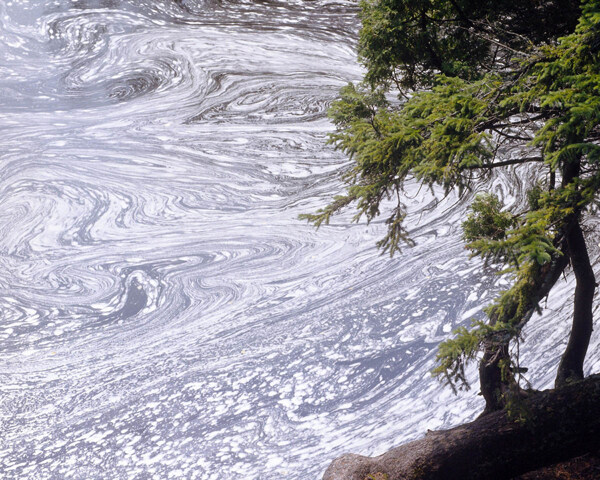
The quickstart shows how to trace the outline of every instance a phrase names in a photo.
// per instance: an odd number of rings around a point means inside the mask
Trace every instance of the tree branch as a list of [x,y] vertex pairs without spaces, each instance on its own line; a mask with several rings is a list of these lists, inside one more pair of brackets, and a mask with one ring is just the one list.
[[514,159],[498,162],[476,166],[463,167],[468,170],[489,169],[500,167],[513,165],[522,164],[533,162],[543,162],[543,158],[541,156],[529,157]]

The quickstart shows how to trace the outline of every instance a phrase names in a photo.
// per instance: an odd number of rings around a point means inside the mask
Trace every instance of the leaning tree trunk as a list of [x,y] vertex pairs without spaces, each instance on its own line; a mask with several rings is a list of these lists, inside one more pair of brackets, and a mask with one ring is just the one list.
[[600,443],[600,375],[594,375],[582,381],[569,384],[560,389],[536,393],[522,403],[528,412],[526,422],[519,422],[509,419],[505,411],[500,411],[481,417],[470,423],[445,431],[428,432],[424,438],[395,448],[380,456],[372,458],[351,454],[347,454],[335,460],[325,472],[324,480],[365,480],[369,478],[380,478],[390,480],[478,480],[486,479],[505,480],[530,471],[599,450]]
[[[509,360],[508,344],[486,346],[479,368],[479,373],[481,393],[486,402],[482,416],[504,408],[510,394],[510,382],[515,380],[505,377],[511,373],[502,372],[501,362]],[[569,258],[567,254],[567,248],[561,236],[557,236],[555,247],[560,251],[553,254],[550,262],[539,267],[539,272],[533,280],[535,284],[532,289],[535,293],[528,299],[529,307],[522,316],[519,324],[524,325],[538,307],[539,302],[548,295],[551,289],[558,280],[568,264]],[[512,308],[505,308],[504,317],[512,318],[515,314],[518,307],[515,303]],[[499,321],[506,321],[506,319],[491,316],[490,321],[492,325]]]
[[591,265],[584,236],[580,225],[576,220],[567,235],[568,250],[576,280],[576,285],[574,297],[574,308],[572,329],[566,349],[561,359],[555,383],[559,387],[572,380],[578,380],[583,378],[583,366],[593,328],[593,299],[596,286],[594,272]]

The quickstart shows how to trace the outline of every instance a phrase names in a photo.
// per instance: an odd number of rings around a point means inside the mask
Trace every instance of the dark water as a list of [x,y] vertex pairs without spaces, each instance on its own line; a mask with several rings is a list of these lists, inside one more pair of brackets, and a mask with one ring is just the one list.
[[[353,3],[325,1],[253,1],[1,0],[0,5],[0,309],[0,473],[8,479],[310,479],[319,477],[332,458],[347,450],[371,455],[430,429],[456,424],[475,415],[481,405],[476,389],[457,398],[429,377],[436,345],[457,325],[469,321],[502,285],[498,278],[467,258],[458,226],[466,208],[456,197],[445,198],[435,210],[418,211],[434,200],[430,193],[412,189],[410,221],[418,245],[389,260],[373,248],[385,229],[383,223],[348,225],[350,214],[317,231],[296,219],[299,213],[313,211],[341,188],[336,173],[346,160],[323,143],[331,128],[324,113],[341,85],[362,75],[355,61],[356,13]],[[563,283],[549,314],[532,325],[527,337],[537,348],[524,354],[538,386],[549,385],[566,323],[550,328],[549,322],[568,316],[568,283]],[[519,192],[503,177],[492,188],[512,200]],[[596,347],[592,348],[590,368],[600,363]]]

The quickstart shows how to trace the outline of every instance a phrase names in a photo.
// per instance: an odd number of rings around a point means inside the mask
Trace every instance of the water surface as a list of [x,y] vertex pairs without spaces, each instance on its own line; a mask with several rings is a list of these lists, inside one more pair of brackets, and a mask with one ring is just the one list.
[[[354,3],[331,1],[260,1],[14,0],[0,2],[0,470],[4,479],[317,479],[332,458],[348,450],[371,455],[434,428],[446,427],[473,417],[482,406],[475,389],[457,398],[430,377],[437,344],[457,325],[468,323],[503,285],[498,277],[467,257],[459,236],[466,203],[451,195],[433,209],[432,193],[409,187],[410,222],[417,245],[389,260],[373,247],[385,230],[384,223],[349,225],[351,212],[317,231],[296,219],[299,213],[313,211],[340,189],[339,171],[348,162],[324,142],[331,127],[324,113],[342,85],[361,76],[354,49],[358,25]],[[533,325],[528,339],[538,346],[524,357],[536,366],[533,379],[542,387],[551,382],[565,326],[548,328],[548,319],[567,318],[569,304],[551,303],[551,314]],[[518,177],[501,177],[492,188],[513,202],[518,196]],[[568,298],[570,283],[563,283],[560,296]],[[600,363],[596,348],[591,365]]]

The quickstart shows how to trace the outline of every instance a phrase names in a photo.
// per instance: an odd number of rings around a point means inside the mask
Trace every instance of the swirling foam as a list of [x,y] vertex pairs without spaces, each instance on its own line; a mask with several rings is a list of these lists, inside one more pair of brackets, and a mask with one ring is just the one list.
[[[317,231],[295,219],[300,212],[313,211],[341,188],[336,173],[346,160],[324,144],[330,127],[324,113],[341,86],[360,77],[354,50],[357,27],[354,2],[257,1],[15,0],[0,3],[0,110],[2,166],[0,181],[0,309],[1,462],[4,478],[99,478],[306,479],[318,476],[331,458],[349,449],[370,455],[435,427],[452,425],[474,416],[481,404],[474,391],[455,398],[429,377],[436,346],[456,326],[470,322],[505,281],[469,259],[461,244],[459,226],[466,203],[450,195],[432,209],[434,198],[414,185],[409,187],[410,221],[417,245],[392,259],[380,256],[373,246],[385,229],[384,223],[349,225],[349,213]],[[540,387],[549,384],[566,327],[569,308],[552,304],[548,320],[532,322],[529,337],[537,346],[524,354]],[[520,200],[513,178],[499,177],[492,188],[516,205]],[[597,349],[591,349],[590,369],[600,365]],[[560,285],[560,295],[567,297],[572,281]]]

